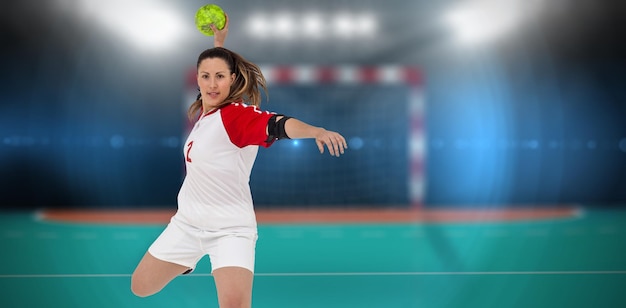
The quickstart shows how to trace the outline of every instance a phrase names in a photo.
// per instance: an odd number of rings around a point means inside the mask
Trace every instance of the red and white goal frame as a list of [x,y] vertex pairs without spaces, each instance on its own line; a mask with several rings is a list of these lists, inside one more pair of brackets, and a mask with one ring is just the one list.
[[[336,66],[292,65],[285,66],[277,65],[259,65],[266,79],[268,87],[274,85],[307,85],[324,84],[347,85],[400,85],[408,87],[407,112],[409,126],[408,136],[409,178],[407,182],[410,202],[413,207],[421,207],[425,198],[426,184],[426,133],[424,83],[423,75],[420,69],[413,66],[391,65],[363,66],[340,65]],[[184,99],[183,112],[185,116],[189,106],[195,99],[198,93],[196,81],[196,69],[190,71],[187,80],[187,89]]]

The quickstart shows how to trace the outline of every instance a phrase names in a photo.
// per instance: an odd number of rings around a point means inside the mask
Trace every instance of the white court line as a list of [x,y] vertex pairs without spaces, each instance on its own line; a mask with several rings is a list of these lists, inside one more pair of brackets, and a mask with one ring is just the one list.
[[[460,275],[586,275],[609,274],[626,274],[626,271],[501,271],[499,272],[357,272],[335,273],[256,273],[255,276],[437,276]],[[196,274],[200,276],[204,274]]]
[[132,274],[8,274],[6,275],[0,275],[0,278],[91,278],[112,277],[130,277]]
[[[626,271],[478,271],[474,272],[331,272],[309,273],[255,273],[254,276],[267,277],[292,277],[321,276],[452,276],[475,275],[625,275]],[[132,274],[9,274],[5,275],[0,275],[0,279],[5,278],[97,278],[120,277],[130,277]],[[206,277],[213,275],[208,273],[204,274],[197,273],[184,276]]]

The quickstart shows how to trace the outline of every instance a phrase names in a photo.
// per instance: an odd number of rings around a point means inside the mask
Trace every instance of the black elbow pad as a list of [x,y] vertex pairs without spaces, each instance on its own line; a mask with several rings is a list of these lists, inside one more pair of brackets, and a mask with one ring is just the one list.
[[[280,115],[273,115],[268,122],[268,138],[266,142],[270,142],[275,140],[286,139],[290,139],[285,130],[285,122],[292,117]],[[277,116],[282,116],[281,120],[276,121]]]

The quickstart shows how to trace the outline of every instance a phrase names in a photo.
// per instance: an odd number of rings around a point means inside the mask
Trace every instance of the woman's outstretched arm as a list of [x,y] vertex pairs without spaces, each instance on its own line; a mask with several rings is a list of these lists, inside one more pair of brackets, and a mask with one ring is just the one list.
[[[348,146],[344,137],[340,134],[336,132],[327,130],[321,127],[316,127],[294,118],[289,118],[285,123],[285,132],[290,139],[314,138],[321,154],[324,152],[324,146],[327,147],[330,154],[338,157],[345,152]],[[280,118],[276,119],[280,121]]]

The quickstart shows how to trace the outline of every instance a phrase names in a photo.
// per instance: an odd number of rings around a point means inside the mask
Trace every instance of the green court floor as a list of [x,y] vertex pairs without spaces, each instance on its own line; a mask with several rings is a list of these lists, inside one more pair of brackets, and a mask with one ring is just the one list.
[[[260,225],[252,307],[561,307],[626,307],[626,211],[595,211],[584,211],[580,217],[556,220],[453,223]],[[38,221],[33,213],[0,213],[0,307],[218,307],[208,257],[203,258],[193,275],[177,278],[160,293],[149,298],[137,298],[130,291],[130,274],[149,245],[163,229],[165,225],[89,225]]]

